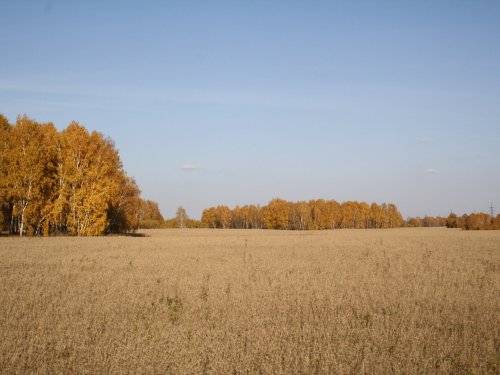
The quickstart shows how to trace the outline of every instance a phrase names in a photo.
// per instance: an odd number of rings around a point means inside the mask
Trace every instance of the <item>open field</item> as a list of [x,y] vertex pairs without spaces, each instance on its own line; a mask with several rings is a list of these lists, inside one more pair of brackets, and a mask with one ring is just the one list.
[[320,232],[243,231],[233,230],[162,230],[145,232],[149,237],[68,238],[0,238],[0,373],[37,373],[42,374],[97,373],[236,374],[240,373],[311,374],[415,374],[500,374],[500,231],[482,232],[422,228],[390,230],[347,230]]

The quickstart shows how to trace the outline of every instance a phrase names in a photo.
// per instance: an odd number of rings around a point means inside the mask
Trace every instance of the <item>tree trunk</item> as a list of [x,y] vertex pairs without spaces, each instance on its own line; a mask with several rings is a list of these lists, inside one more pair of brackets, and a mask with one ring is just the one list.
[[22,210],[21,216],[20,231],[19,233],[21,238],[23,236],[24,224],[24,218],[25,206]]

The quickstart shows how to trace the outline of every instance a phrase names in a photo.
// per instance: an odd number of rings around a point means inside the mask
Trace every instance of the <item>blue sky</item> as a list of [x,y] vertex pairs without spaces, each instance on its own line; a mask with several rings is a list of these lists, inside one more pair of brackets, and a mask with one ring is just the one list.
[[491,202],[500,208],[500,1],[198,1],[0,1],[0,111],[12,121],[22,112],[40,121],[52,121],[60,130],[75,120],[114,139],[128,173],[136,178],[145,198],[157,200],[165,217],[173,216],[179,204],[193,217],[199,217],[203,208],[219,204],[265,204],[275,196],[297,201],[315,198],[395,202],[404,215],[446,215],[452,210],[458,213],[487,210]]

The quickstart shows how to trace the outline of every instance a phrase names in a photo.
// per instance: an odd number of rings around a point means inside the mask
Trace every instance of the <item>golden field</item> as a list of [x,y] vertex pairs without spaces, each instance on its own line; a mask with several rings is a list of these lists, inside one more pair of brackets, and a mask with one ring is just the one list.
[[146,237],[54,238],[0,238],[0,373],[9,374],[307,374],[500,374],[500,231],[467,232],[459,230],[418,228],[387,230],[349,230],[306,232],[223,230],[153,230],[145,232]]

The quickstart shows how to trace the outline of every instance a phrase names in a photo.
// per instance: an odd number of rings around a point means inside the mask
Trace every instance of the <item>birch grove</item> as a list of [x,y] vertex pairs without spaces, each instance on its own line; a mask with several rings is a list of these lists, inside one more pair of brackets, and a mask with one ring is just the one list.
[[0,223],[2,231],[21,236],[63,234],[81,236],[93,236],[116,232],[131,232],[138,228],[145,203],[140,197],[140,191],[133,178],[127,176],[122,166],[119,154],[112,141],[96,131],[90,132],[83,126],[75,122],[71,123],[66,129],[60,132],[50,123],[39,123],[25,116],[18,116],[15,124],[11,125],[4,116],[0,116]]

